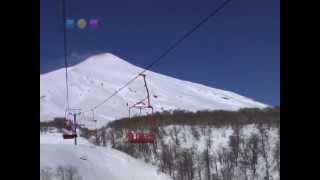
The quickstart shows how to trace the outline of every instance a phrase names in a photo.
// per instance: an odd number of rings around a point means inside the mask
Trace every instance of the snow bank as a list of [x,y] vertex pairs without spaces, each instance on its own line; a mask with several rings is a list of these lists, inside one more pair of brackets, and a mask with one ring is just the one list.
[[156,167],[145,163],[143,161],[135,159],[119,151],[109,148],[95,146],[91,144],[83,138],[79,138],[79,145],[77,146],[73,145],[73,140],[63,140],[61,134],[46,134],[40,136],[40,168],[49,167],[54,169],[59,166],[64,166],[73,165],[78,171],[80,176],[85,180],[152,180],[170,180],[170,177],[158,172]]

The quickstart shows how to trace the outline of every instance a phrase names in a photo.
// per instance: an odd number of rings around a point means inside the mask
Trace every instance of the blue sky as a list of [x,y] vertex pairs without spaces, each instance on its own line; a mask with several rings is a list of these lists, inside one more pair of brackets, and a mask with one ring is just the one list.
[[[181,79],[195,82],[221,89],[229,90],[254,99],[258,101],[272,105],[280,105],[280,9],[278,0],[234,0],[216,16],[195,32],[177,48],[151,70]],[[206,16],[223,1],[217,0],[143,0],[136,1],[128,0],[107,1],[102,0],[67,0],[67,17],[76,20],[80,18],[88,19],[99,19],[100,27],[95,30],[86,29],[82,31],[78,29],[69,30],[67,34],[68,48],[71,57],[68,63],[75,64],[93,54],[110,52],[134,64],[142,67],[147,65],[162,53],[165,49]],[[40,19],[40,45],[41,73],[48,72],[63,67],[63,25],[61,0],[41,0]]]

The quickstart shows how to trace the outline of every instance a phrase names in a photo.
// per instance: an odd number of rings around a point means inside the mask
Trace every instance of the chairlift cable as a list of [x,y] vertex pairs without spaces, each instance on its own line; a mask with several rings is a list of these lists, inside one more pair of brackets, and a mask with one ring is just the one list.
[[171,52],[176,48],[187,38],[193,34],[191,33],[193,33],[204,24],[211,18],[212,18],[216,15],[228,4],[233,0],[226,0],[222,3],[207,16],[203,19],[191,29],[180,38],[176,41],[157,58],[147,66],[141,72],[135,76],[121,87],[105,99],[100,103],[93,107],[93,109],[96,109],[104,104],[117,94],[127,86],[130,84],[140,76],[140,74],[142,74],[149,70],[152,67],[159,62]]
[[69,92],[68,75],[68,54],[67,41],[66,32],[67,34],[66,27],[66,13],[65,0],[62,0],[63,23],[63,27],[64,33],[63,32],[64,49],[64,55],[65,71],[66,87],[66,110],[65,115],[67,115],[67,111],[68,111],[70,107],[69,102]]

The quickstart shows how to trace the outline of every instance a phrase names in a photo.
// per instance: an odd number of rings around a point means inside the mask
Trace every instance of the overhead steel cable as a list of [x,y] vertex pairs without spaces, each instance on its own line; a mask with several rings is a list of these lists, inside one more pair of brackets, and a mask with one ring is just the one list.
[[224,7],[232,1],[233,0],[226,0],[222,3],[207,16],[203,19],[191,29],[180,38],[177,40],[158,57],[151,63],[147,66],[145,67],[143,71],[142,71],[122,86],[100,103],[95,106],[91,109],[87,110],[88,111],[94,110],[104,104],[117,94],[122,90],[136,79],[138,78],[140,74],[144,73],[147,71],[165,57],[172,51],[188,37],[193,33],[211,18],[218,14]]
[[65,112],[66,114],[70,107],[69,104],[69,92],[68,75],[68,56],[67,41],[66,32],[67,34],[66,27],[66,13],[65,0],[62,0],[62,9],[63,15],[62,13],[63,19],[63,35],[64,51],[64,55],[65,71],[66,87],[66,110]]

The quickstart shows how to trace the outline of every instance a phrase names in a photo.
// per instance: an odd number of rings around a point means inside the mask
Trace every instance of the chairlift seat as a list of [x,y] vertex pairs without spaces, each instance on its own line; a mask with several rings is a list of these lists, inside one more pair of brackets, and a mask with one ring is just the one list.
[[63,134],[63,139],[72,139],[76,137],[78,136],[75,134],[70,135],[68,134]]
[[128,132],[127,135],[127,141],[130,143],[144,144],[145,143],[154,143],[155,141],[154,134],[150,132],[149,133],[135,132]]

